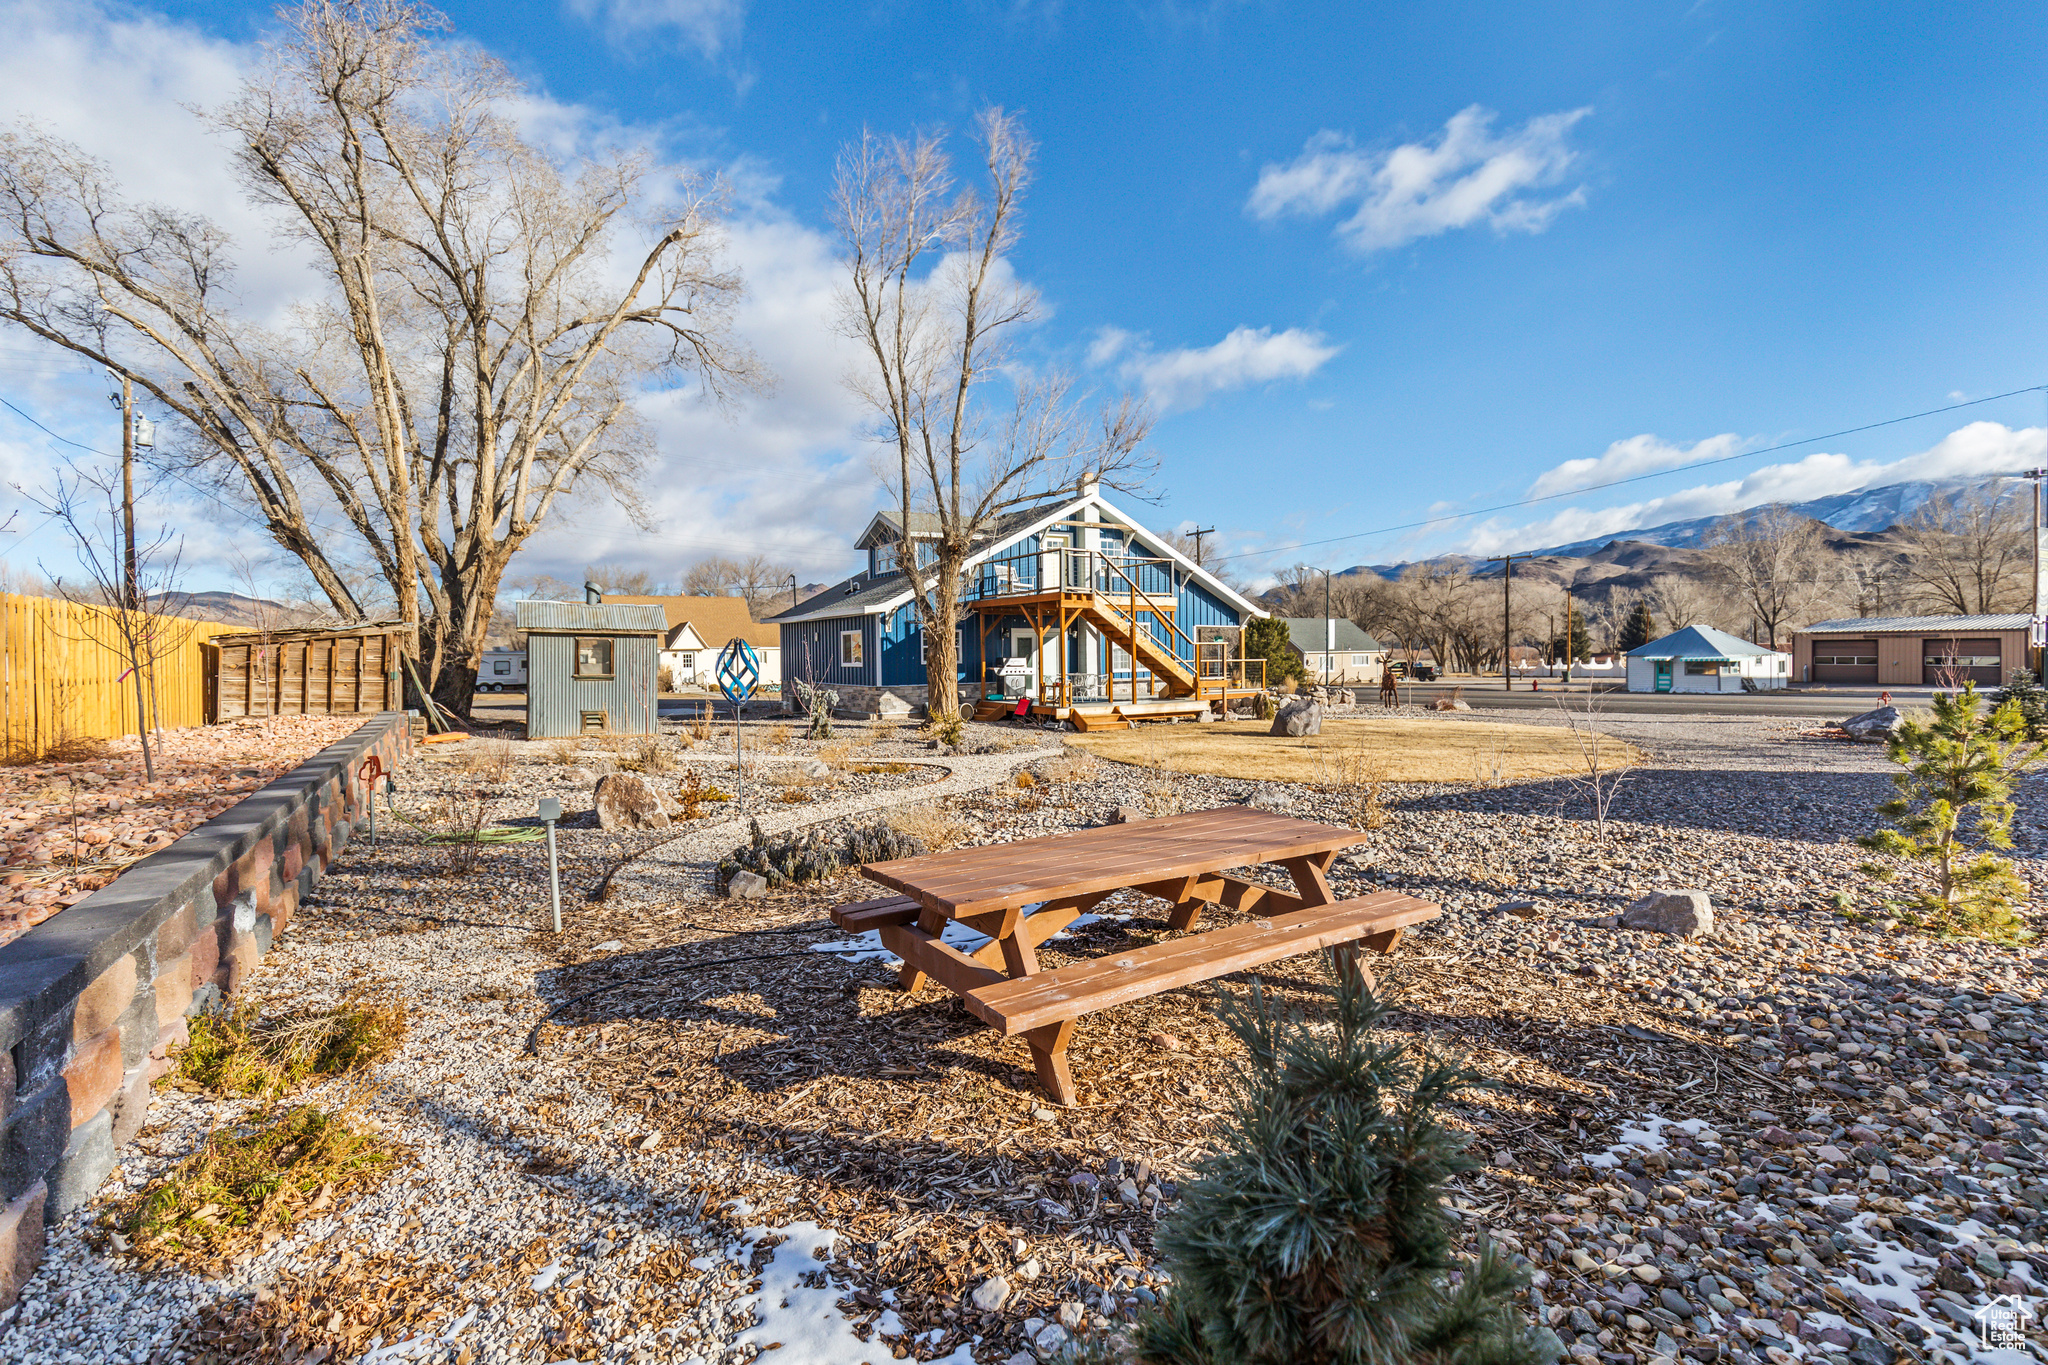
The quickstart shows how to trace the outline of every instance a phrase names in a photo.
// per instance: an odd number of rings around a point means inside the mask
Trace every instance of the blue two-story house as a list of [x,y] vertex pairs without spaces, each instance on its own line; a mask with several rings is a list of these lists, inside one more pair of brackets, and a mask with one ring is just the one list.
[[[1264,687],[1263,662],[1242,657],[1242,627],[1261,609],[1088,486],[1073,494],[1011,511],[997,520],[969,561],[960,621],[960,697],[986,718],[1006,713],[1104,724],[1218,708]],[[784,676],[836,689],[849,709],[876,714],[883,691],[914,708],[926,700],[925,640],[898,556],[914,551],[927,566],[936,525],[927,515],[914,514],[907,534],[898,512],[875,515],[855,544],[867,557],[865,569],[771,619],[780,628]]]

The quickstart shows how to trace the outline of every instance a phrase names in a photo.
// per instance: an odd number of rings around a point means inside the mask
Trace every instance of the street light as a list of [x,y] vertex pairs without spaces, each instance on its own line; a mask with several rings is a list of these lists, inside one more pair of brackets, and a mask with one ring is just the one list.
[[790,590],[792,597],[792,609],[799,605],[798,598],[798,584],[797,577],[792,571],[783,582],[778,583],[778,589],[786,583]]

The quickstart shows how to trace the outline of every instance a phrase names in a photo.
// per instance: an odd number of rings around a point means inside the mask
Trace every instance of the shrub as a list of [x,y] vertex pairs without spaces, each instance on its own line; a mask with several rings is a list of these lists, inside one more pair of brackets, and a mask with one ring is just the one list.
[[722,891],[738,871],[753,871],[763,876],[773,888],[832,877],[848,866],[918,856],[927,850],[915,836],[883,822],[857,827],[835,842],[818,830],[769,837],[762,833],[758,820],[750,821],[750,840],[719,861],[716,882]]
[[240,1246],[261,1241],[266,1233],[330,1210],[337,1196],[369,1184],[403,1159],[401,1147],[351,1121],[348,1113],[335,1114],[312,1106],[301,1106],[212,1132],[199,1151],[108,1213],[106,1225],[126,1236],[137,1253],[151,1259],[182,1261],[205,1267],[215,1266]]
[[1243,651],[1246,658],[1261,658],[1265,660],[1265,678],[1268,686],[1275,686],[1285,681],[1306,677],[1306,670],[1302,655],[1292,647],[1286,622],[1278,617],[1254,618],[1246,624],[1243,634]]
[[2012,701],[2018,705],[2028,739],[2037,742],[2048,740],[2048,688],[2044,688],[2029,669],[2016,669],[2010,673],[2007,687],[1992,695],[1991,700],[1994,709]]
[[[2021,701],[2015,697],[1987,711],[1971,683],[1959,693],[1935,692],[1931,720],[1903,717],[1888,746],[1888,757],[1904,770],[1892,777],[1898,794],[1877,811],[1894,828],[1882,828],[1858,840],[1865,848],[1924,868],[1928,881],[1899,907],[1903,920],[1938,932],[1968,934],[2010,942],[2031,936],[2012,907],[2026,896],[2026,887],[2007,861],[1992,851],[2012,848],[2013,798],[2022,768],[2041,758],[2042,746],[2028,742]],[[1872,863],[1863,870],[1885,882],[1899,874],[1895,865]]]
[[934,714],[925,728],[929,737],[941,745],[951,748],[960,748],[965,736],[965,723],[957,713]]
[[894,829],[918,843],[925,852],[935,852],[956,844],[966,837],[966,831],[958,819],[942,804],[929,802],[895,809],[886,816],[887,823]]
[[290,1013],[262,1020],[252,1005],[242,1004],[230,1011],[202,1014],[192,1022],[189,1043],[178,1057],[178,1075],[192,1085],[218,1094],[266,1098],[283,1096],[310,1079],[362,1071],[390,1059],[398,1050],[406,1031],[406,1011],[402,1004],[374,1004],[365,993],[355,991],[331,1008]]
[[857,827],[848,833],[844,842],[844,860],[852,866],[918,856],[927,851],[922,841],[906,830],[879,821],[868,825]]
[[831,712],[840,699],[836,691],[824,689],[801,678],[791,680],[792,691],[808,721],[806,737],[813,740],[829,739],[832,735]]
[[769,838],[761,830],[757,819],[750,822],[750,840],[722,859],[717,866],[717,884],[722,891],[730,884],[732,876],[741,871],[753,871],[764,877],[773,888],[829,877],[838,873],[843,865],[838,848],[815,829],[805,835],[785,834]]
[[1277,1011],[1255,987],[1250,1005],[1227,1001],[1223,1019],[1248,1050],[1219,1151],[1202,1162],[1177,1211],[1154,1238],[1174,1284],[1166,1300],[1138,1321],[1135,1359],[1149,1365],[1363,1365],[1398,1361],[1432,1365],[1524,1365],[1540,1358],[1532,1333],[1511,1306],[1522,1274],[1484,1246],[1476,1259],[1456,1256],[1453,1226],[1441,1204],[1443,1182],[1479,1165],[1464,1153],[1465,1137],[1439,1123],[1434,1110],[1448,1098],[1485,1084],[1476,1072],[1374,1037],[1388,1010],[1362,978],[1339,982],[1334,1021],[1319,1026]]

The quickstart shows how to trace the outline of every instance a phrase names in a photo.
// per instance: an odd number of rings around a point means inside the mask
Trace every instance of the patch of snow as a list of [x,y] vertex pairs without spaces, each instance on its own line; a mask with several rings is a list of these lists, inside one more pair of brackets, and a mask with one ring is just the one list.
[[1638,1122],[1623,1122],[1618,1140],[1601,1153],[1586,1157],[1587,1165],[1597,1168],[1610,1168],[1618,1166],[1633,1152],[1653,1152],[1667,1150],[1669,1143],[1663,1132],[1668,1128],[1694,1138],[1711,1126],[1703,1119],[1672,1120],[1664,1116],[1652,1115]]
[[[874,1339],[862,1343],[836,1305],[844,1292],[822,1275],[824,1260],[840,1235],[804,1221],[779,1227],[755,1226],[743,1232],[742,1243],[754,1243],[770,1235],[782,1237],[758,1272],[762,1289],[740,1303],[753,1308],[757,1323],[733,1338],[733,1347],[751,1344],[764,1352],[779,1343],[773,1358],[775,1365],[887,1365],[893,1354],[881,1336],[900,1334],[901,1325],[893,1312],[885,1312]],[[965,1345],[930,1365],[976,1365]],[[826,1280],[820,1287],[805,1283],[807,1275]]]

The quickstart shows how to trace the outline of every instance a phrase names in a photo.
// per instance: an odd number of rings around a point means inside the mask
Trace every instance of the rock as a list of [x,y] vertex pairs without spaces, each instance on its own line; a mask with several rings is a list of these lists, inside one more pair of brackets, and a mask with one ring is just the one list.
[[598,779],[596,774],[586,767],[578,767],[570,770],[566,775],[566,781],[572,785],[579,787],[589,787],[596,783]]
[[1011,1292],[1009,1282],[998,1274],[989,1278],[972,1292],[971,1301],[975,1307],[984,1312],[994,1312],[1000,1310],[1007,1301]]
[[1276,736],[1297,737],[1320,735],[1323,717],[1323,707],[1312,698],[1297,696],[1284,700],[1275,716],[1269,733]]
[[892,692],[884,690],[876,697],[875,712],[879,717],[899,719],[906,718],[912,714],[913,708],[908,701],[897,696]]
[[1040,1107],[1032,1110],[1032,1117],[1036,1120],[1043,1122],[1053,1121],[1057,1117],[1056,1112],[1048,1108]]
[[1197,714],[1196,718],[1199,723],[1213,723],[1221,718],[1212,710],[1205,708]]
[[1886,742],[1891,738],[1902,718],[1900,711],[1896,706],[1887,705],[1849,718],[1839,723],[1841,728],[1853,739],[1862,742]]
[[766,878],[757,873],[743,870],[733,874],[727,885],[725,893],[729,898],[746,899],[759,898],[766,895],[769,888]]
[[1108,823],[1115,825],[1134,823],[1151,819],[1150,814],[1140,807],[1128,805],[1120,805],[1113,810]]
[[1068,1343],[1069,1331],[1058,1323],[1051,1323],[1042,1327],[1032,1339],[1034,1346],[1039,1352],[1049,1355],[1058,1351]]
[[640,1151],[650,1151],[660,1145],[663,1135],[659,1129],[650,1132],[638,1142],[637,1146]]
[[1527,900],[1511,900],[1499,904],[1494,907],[1496,913],[1503,913],[1525,920],[1536,919],[1541,911],[1535,902]]
[[670,826],[669,816],[653,789],[638,775],[626,773],[612,773],[599,780],[595,789],[595,800],[600,827],[606,831],[664,829]]
[[1710,895],[1702,890],[1652,891],[1632,903],[1619,918],[1620,927],[1684,937],[1710,937],[1714,930],[1714,919]]
[[1001,1365],[1038,1365],[1038,1357],[1032,1353],[1027,1351],[1018,1351],[1005,1358]]
[[1246,797],[1243,802],[1245,806],[1256,809],[1271,811],[1281,811],[1287,809],[1291,804],[1285,793],[1274,787],[1262,786]]
[[1078,1329],[1084,1320],[1086,1311],[1085,1306],[1077,1301],[1069,1300],[1061,1303],[1058,1309],[1059,1325],[1070,1332]]
[[1043,1272],[1042,1263],[1034,1257],[1025,1261],[1017,1267],[1016,1273],[1019,1278],[1027,1282],[1035,1281]]
[[1161,1049],[1169,1051],[1177,1051],[1181,1049],[1182,1044],[1178,1037],[1170,1033],[1162,1031],[1154,1031],[1148,1034],[1148,1040]]
[[801,766],[801,773],[806,777],[814,779],[824,779],[830,777],[832,770],[829,765],[820,760],[812,759]]
[[1135,1207],[1140,1203],[1141,1193],[1137,1185],[1128,1178],[1121,1181],[1117,1188],[1118,1197],[1126,1206]]
[[596,952],[615,952],[624,946],[622,940],[612,939],[600,943],[592,950]]
[[1472,709],[1470,704],[1461,698],[1439,697],[1434,700],[1431,709],[1441,712],[1462,711],[1468,711]]

